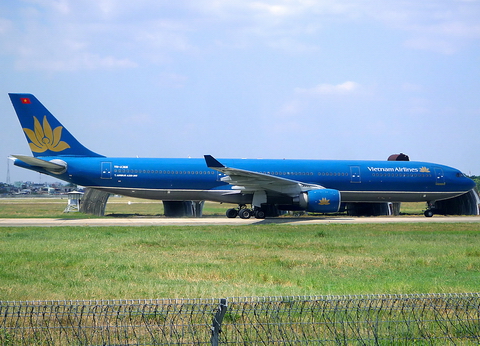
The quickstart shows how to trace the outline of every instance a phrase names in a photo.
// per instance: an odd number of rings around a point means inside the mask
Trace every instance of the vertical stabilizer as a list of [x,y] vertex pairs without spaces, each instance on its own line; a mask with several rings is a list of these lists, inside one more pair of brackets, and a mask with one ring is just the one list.
[[73,156],[100,157],[100,155],[88,149],[75,139],[71,134],[40,102],[36,97],[31,94],[18,94],[10,93],[9,95],[32,152],[35,157],[48,156]]

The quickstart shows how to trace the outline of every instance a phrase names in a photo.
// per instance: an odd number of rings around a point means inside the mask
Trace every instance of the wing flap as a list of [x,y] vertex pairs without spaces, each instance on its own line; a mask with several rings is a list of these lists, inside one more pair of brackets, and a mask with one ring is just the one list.
[[210,155],[205,155],[206,164],[209,168],[214,169],[227,175],[220,180],[234,186],[234,189],[242,190],[245,192],[250,192],[262,190],[268,190],[292,196],[313,189],[323,189],[324,187],[320,185],[306,183],[272,175],[263,173],[229,167],[226,167]]

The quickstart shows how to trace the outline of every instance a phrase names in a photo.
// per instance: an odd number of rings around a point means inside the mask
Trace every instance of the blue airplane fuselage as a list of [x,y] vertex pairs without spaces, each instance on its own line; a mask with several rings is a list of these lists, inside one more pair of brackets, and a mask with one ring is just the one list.
[[223,159],[219,161],[209,154],[203,159],[143,158],[115,158],[102,156],[88,149],[75,138],[43,105],[33,94],[9,94],[33,156],[13,155],[15,165],[53,176],[68,182],[109,193],[167,201],[201,201],[206,200],[239,204],[240,210],[228,210],[226,216],[248,218],[252,211],[244,206],[251,203],[255,217],[262,218],[274,207],[283,210],[303,210],[325,213],[339,211],[342,202],[388,202],[425,201],[430,203],[462,195],[474,188],[475,183],[456,169],[447,166],[425,162],[403,161],[288,160],[260,159]]
[[[474,182],[456,169],[443,165],[414,161],[290,160],[256,159],[221,159],[222,163],[228,166],[261,173],[309,184],[316,184],[341,192],[342,202],[408,202],[441,200],[461,195],[475,186]],[[208,200],[233,203],[250,203],[252,197],[221,180],[225,175],[206,166],[205,159],[143,158],[79,157],[56,157],[40,157],[44,161],[61,160],[66,163],[66,172],[59,174],[53,174],[42,168],[29,165],[19,160],[15,161],[16,165],[51,175],[68,182],[109,192],[128,196],[167,200],[187,199],[192,200]]]

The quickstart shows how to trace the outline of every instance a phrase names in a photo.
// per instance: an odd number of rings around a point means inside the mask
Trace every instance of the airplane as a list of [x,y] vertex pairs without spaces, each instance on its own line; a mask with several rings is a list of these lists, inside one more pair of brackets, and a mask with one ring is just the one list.
[[317,213],[336,213],[347,203],[426,202],[429,207],[424,214],[428,217],[435,215],[434,203],[465,194],[475,187],[475,183],[457,169],[443,165],[425,162],[405,161],[318,160],[270,159],[217,159],[209,154],[201,158],[137,158],[105,157],[86,148],[52,115],[34,95],[25,93],[10,93],[9,95],[33,155],[11,155],[15,165],[55,177],[64,181],[111,194],[159,200],[164,202],[185,201],[211,201],[237,204],[239,208],[232,208],[226,211],[226,217],[247,219],[253,216],[262,220],[273,210],[300,210]]

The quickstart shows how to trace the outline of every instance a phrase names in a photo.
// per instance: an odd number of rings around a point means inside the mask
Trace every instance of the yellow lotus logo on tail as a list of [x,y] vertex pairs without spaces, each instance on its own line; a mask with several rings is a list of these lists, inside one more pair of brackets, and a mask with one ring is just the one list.
[[330,200],[324,197],[324,198],[321,199],[318,204],[321,205],[330,205]]
[[27,128],[23,128],[24,132],[31,141],[29,144],[32,151],[38,153],[42,153],[48,150],[55,152],[59,152],[69,148],[71,147],[64,141],[60,141],[62,133],[63,127],[58,125],[53,131],[45,115],[43,121],[43,127],[34,115],[34,131]]

